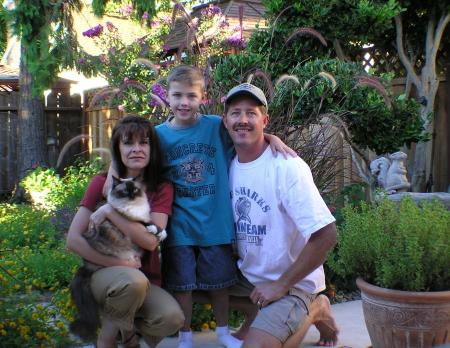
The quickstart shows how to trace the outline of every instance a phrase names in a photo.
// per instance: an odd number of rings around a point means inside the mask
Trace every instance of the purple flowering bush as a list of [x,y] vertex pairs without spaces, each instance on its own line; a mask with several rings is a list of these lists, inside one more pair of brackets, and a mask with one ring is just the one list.
[[101,35],[103,31],[103,26],[99,24],[99,25],[96,26],[88,30],[83,32],[82,35],[90,38],[95,37],[97,37]]
[[[86,31],[82,35],[93,40],[94,44],[102,49],[103,53],[96,56],[86,54],[78,58],[77,65],[81,71],[85,71],[95,75],[100,75],[107,80],[111,90],[101,92],[101,97],[94,97],[96,104],[113,107],[127,112],[148,113],[160,104],[155,102],[147,93],[142,93],[143,88],[150,91],[151,86],[158,77],[165,74],[164,70],[165,66],[159,62],[164,60],[171,47],[164,44],[165,38],[171,30],[171,19],[165,16],[149,18],[149,13],[144,13],[140,20],[141,24],[147,23],[148,25],[145,30],[136,24],[136,38],[131,42],[126,42],[122,34],[112,21],[107,21],[105,27],[99,24]],[[133,6],[129,5],[117,10],[121,15],[129,19],[135,18]],[[112,90],[117,87],[122,90],[118,93]],[[145,62],[157,62],[160,64],[146,64]],[[154,94],[161,98],[157,91]],[[121,89],[125,84],[127,88]]]

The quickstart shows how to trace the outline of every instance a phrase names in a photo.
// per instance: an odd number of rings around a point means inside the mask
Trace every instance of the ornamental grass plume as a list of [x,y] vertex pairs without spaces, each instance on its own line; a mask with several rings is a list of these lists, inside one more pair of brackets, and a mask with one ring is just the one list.
[[326,41],[321,34],[314,30],[315,29],[307,28],[298,28],[293,31],[285,41],[285,43],[287,43],[293,39],[295,37],[299,35],[304,35],[304,34],[315,37],[318,39],[319,39],[323,46],[327,46],[327,42]]
[[383,97],[388,107],[389,107],[393,106],[388,95],[387,94],[386,89],[381,85],[380,81],[385,82],[386,80],[384,79],[371,76],[357,76],[353,77],[360,80],[355,84],[355,85],[352,90],[362,86],[366,86],[371,87],[377,90]]
[[299,80],[297,76],[293,75],[284,74],[279,78],[277,79],[275,83],[275,87],[277,87],[283,82],[288,81],[292,81],[296,83],[297,84],[299,84]]

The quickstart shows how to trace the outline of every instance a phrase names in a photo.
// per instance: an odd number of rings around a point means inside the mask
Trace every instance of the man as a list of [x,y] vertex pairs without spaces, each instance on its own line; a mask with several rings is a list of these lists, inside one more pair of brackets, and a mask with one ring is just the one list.
[[230,295],[240,296],[231,298],[230,305],[242,311],[249,316],[237,336],[245,338],[243,348],[253,348],[298,347],[312,323],[317,327],[321,335],[318,345],[331,347],[337,343],[339,331],[332,316],[329,300],[325,295],[315,295],[325,289],[325,279],[322,265],[326,259],[326,252],[336,244],[335,221],[315,186],[310,170],[303,160],[291,157],[286,160],[280,156],[274,158],[262,133],[269,120],[267,113],[267,101],[261,89],[249,84],[242,84],[230,90],[226,98],[223,122],[233,141],[237,155],[231,163],[229,174],[229,185],[234,215],[238,254],[238,266],[242,274],[241,281],[230,288]]

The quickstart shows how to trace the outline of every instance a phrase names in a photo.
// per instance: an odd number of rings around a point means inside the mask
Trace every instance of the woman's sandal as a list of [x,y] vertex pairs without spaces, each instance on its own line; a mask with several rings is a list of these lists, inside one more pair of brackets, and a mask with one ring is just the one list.
[[[130,337],[123,342],[122,341],[121,347],[124,348],[126,344],[132,340],[135,336],[135,331]],[[129,348],[139,348],[141,347],[139,343],[137,345],[130,347],[126,347]]]

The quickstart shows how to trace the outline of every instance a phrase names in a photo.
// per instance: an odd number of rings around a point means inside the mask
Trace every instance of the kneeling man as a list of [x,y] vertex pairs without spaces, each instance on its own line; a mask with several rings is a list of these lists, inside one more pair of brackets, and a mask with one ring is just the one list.
[[237,240],[238,263],[242,280],[230,288],[230,295],[238,296],[230,299],[230,304],[247,314],[247,319],[236,336],[244,340],[243,347],[268,347],[298,347],[311,324],[316,325],[321,335],[318,345],[331,347],[337,343],[339,331],[332,316],[329,300],[325,295],[316,295],[326,288],[323,264],[326,259],[326,252],[336,244],[335,220],[320,195],[307,164],[300,157],[284,159],[280,156],[274,157],[262,133],[268,122],[267,102],[263,92],[252,84],[243,84],[231,89],[226,98],[223,122],[234,143],[236,155],[230,166],[229,183]]

